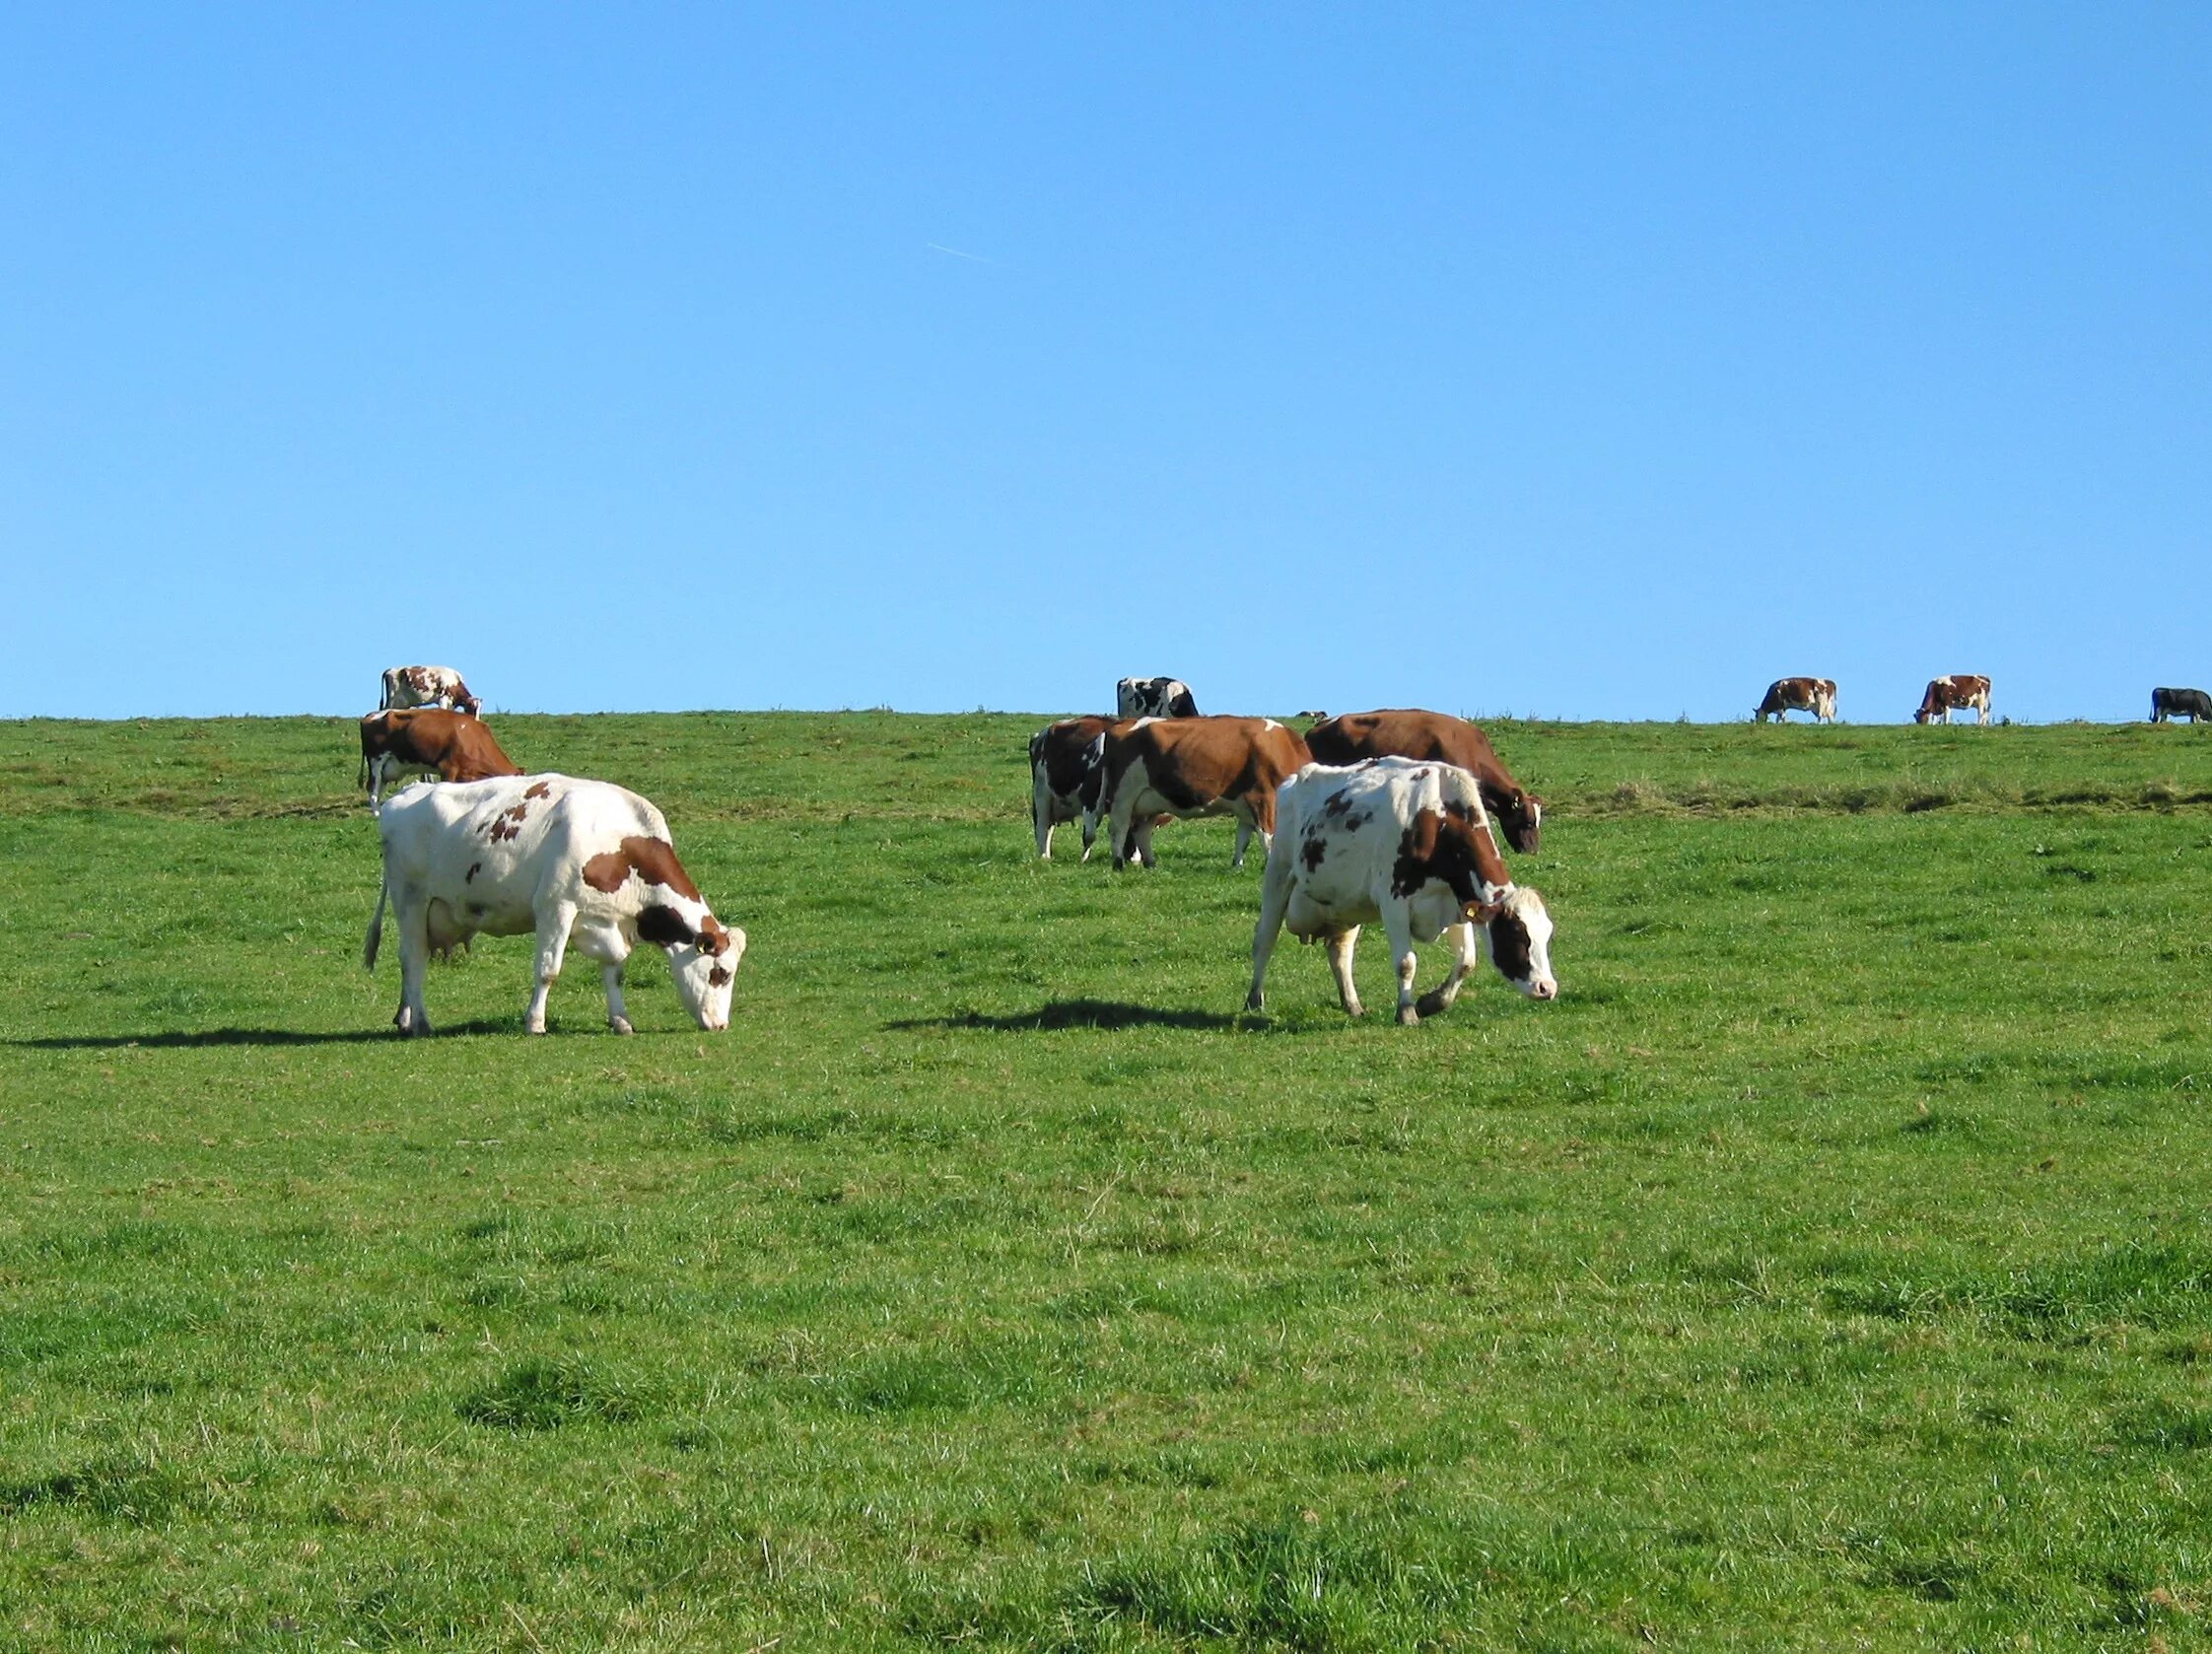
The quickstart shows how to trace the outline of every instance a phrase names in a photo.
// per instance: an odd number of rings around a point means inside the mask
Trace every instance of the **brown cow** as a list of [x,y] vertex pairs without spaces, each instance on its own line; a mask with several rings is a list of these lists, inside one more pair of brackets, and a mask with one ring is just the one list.
[[1151,836],[1156,818],[1232,814],[1238,824],[1232,866],[1240,866],[1251,836],[1257,831],[1265,848],[1273,842],[1277,789],[1312,756],[1302,739],[1274,719],[1204,717],[1185,719],[1144,719],[1105,733],[1105,772],[1098,803],[1085,819],[1093,825],[1099,812],[1110,815],[1115,867],[1135,859],[1152,868]]
[[1811,713],[1819,723],[1832,722],[1835,715],[1836,686],[1833,680],[1812,677],[1792,677],[1773,681],[1755,715],[1755,721],[1763,723],[1770,714],[1778,724],[1786,721],[1785,712],[1793,710]]
[[1954,674],[1931,680],[1925,689],[1922,702],[1914,715],[1914,723],[1923,724],[1936,721],[1938,715],[1947,725],[1951,721],[1951,712],[1956,709],[1974,710],[1978,715],[1977,723],[1987,724],[1990,721],[1991,683],[1989,677],[1973,674]]
[[1306,740],[1316,762],[1345,767],[1370,757],[1399,756],[1453,765],[1476,775],[1486,808],[1516,852],[1531,854],[1539,849],[1542,815],[1541,799],[1523,790],[1499,760],[1484,730],[1464,720],[1422,710],[1386,710],[1329,718],[1308,731]]
[[382,789],[392,775],[410,772],[436,772],[443,781],[472,781],[524,774],[502,750],[486,724],[467,714],[437,708],[379,711],[360,720],[363,779],[369,786],[372,806],[379,804]]
[[1053,828],[1062,822],[1082,821],[1083,859],[1087,861],[1095,837],[1100,808],[1099,793],[1104,771],[1104,737],[1109,729],[1129,727],[1129,721],[1090,716],[1060,720],[1035,733],[1028,748],[1032,772],[1032,817],[1038,858],[1050,860]]

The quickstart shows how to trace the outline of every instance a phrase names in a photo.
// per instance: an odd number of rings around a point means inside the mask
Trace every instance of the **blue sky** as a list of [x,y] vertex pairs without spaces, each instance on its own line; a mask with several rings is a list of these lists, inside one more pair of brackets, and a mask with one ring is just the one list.
[[2203,6],[573,7],[14,7],[0,27],[0,555],[9,571],[0,716],[360,712],[387,663],[455,663],[494,709],[898,706],[1090,711],[1124,672],[1184,675],[1210,712],[1400,705],[1558,717],[1743,718],[1774,675],[1833,675],[1846,719],[1902,720],[1934,672],[1984,671],[2014,718],[2141,718],[2152,683],[2212,684],[2212,9]]

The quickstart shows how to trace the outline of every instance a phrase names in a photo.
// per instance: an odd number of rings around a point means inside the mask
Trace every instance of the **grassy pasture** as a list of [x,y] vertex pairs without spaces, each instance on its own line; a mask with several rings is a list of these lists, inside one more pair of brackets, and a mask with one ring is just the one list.
[[[1489,975],[1418,1030],[1341,1016],[1318,949],[1278,952],[1268,1019],[1239,1019],[1259,872],[1230,872],[1226,822],[1165,828],[1153,875],[1029,858],[1023,716],[513,717],[500,734],[523,763],[619,780],[660,802],[716,910],[752,934],[728,1035],[691,1030],[657,960],[634,968],[634,1040],[605,1032],[594,971],[572,965],[544,1041],[520,1036],[528,943],[492,939],[430,980],[434,1041],[393,1040],[394,962],[359,969],[377,859],[344,721],[0,724],[0,1647],[663,1649],[2145,1648],[2201,1643],[2212,1607],[2212,737],[2181,726],[1958,728],[1492,724],[1499,750],[1549,802],[1545,854],[1517,864],[1553,905],[1560,1001],[1529,1005]],[[1369,941],[1362,990],[1387,1007],[1389,965]]]

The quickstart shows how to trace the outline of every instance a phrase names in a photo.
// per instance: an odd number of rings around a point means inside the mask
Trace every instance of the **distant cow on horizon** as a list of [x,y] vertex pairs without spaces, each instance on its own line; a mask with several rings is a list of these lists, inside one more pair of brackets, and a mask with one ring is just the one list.
[[1173,677],[1157,676],[1146,678],[1130,677],[1119,680],[1117,686],[1117,710],[1119,718],[1130,719],[1141,717],[1184,718],[1200,716],[1189,685]]
[[426,707],[443,707],[474,717],[481,716],[481,700],[470,692],[460,673],[451,667],[434,665],[413,665],[388,668],[381,675],[380,711]]
[[2206,719],[2212,719],[2212,696],[2199,689],[2160,687],[2153,689],[2151,723],[2163,723],[2175,718],[2187,717],[2193,724]]
[[1833,680],[1814,677],[1789,677],[1773,681],[1755,714],[1755,721],[1764,722],[1770,714],[1776,722],[1786,722],[1785,714],[1790,710],[1811,713],[1819,723],[1832,723],[1835,715],[1836,686]]
[[1924,724],[1936,721],[1939,715],[1946,724],[1950,724],[1952,710],[1971,710],[1976,712],[1978,724],[1986,725],[1990,721],[1991,682],[1988,677],[1975,674],[1953,674],[1931,680],[1925,689],[1922,702],[1914,715],[1914,723]]

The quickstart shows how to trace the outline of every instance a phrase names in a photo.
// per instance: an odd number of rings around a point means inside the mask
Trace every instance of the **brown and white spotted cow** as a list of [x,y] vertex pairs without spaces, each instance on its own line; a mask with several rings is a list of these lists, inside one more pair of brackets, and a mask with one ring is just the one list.
[[1059,823],[1078,821],[1082,822],[1082,860],[1087,861],[1096,835],[1105,766],[1105,737],[1110,728],[1127,728],[1132,721],[1091,716],[1063,719],[1036,732],[1028,747],[1032,776],[1032,814],[1037,857],[1050,860],[1053,830]]
[[1811,713],[1819,723],[1832,722],[1835,715],[1836,686],[1833,680],[1812,677],[1792,677],[1773,681],[1754,716],[1756,721],[1763,723],[1770,714],[1777,723],[1786,722],[1785,714],[1791,710]]
[[362,779],[369,787],[372,806],[377,804],[387,782],[397,774],[435,773],[446,782],[464,782],[524,773],[503,752],[487,725],[471,716],[438,707],[377,712],[361,719]]
[[[1343,1006],[1352,1016],[1363,1014],[1351,975],[1359,928],[1379,921],[1385,929],[1399,980],[1397,1019],[1406,1025],[1448,1008],[1486,946],[1498,970],[1526,996],[1545,1001],[1558,995],[1548,952],[1554,926],[1538,892],[1513,883],[1487,827],[1479,780],[1467,770],[1435,762],[1384,756],[1348,767],[1307,765],[1279,790],[1277,850],[1267,864],[1247,1009],[1264,1010],[1264,982],[1272,950],[1284,925],[1303,940],[1325,939]],[[1417,963],[1412,944],[1451,932],[1454,960],[1447,979],[1417,1000],[1413,990]]]
[[364,965],[375,967],[387,899],[398,929],[403,999],[393,1022],[404,1036],[430,1033],[422,987],[428,960],[481,935],[536,934],[536,983],[524,1016],[528,1033],[543,1034],[547,999],[570,944],[601,963],[609,1025],[620,1034],[632,1032],[620,987],[626,959],[642,941],[664,948],[681,1001],[703,1030],[727,1028],[733,976],[747,943],[743,930],[720,924],[675,855],[665,818],[649,800],[607,783],[549,774],[405,789],[380,808],[383,879],[365,942]]
[[1953,674],[1931,680],[1925,689],[1922,702],[1914,715],[1914,723],[1924,724],[1936,721],[1939,715],[1946,724],[1950,724],[1952,710],[1973,710],[1978,714],[1977,723],[1986,725],[1990,721],[1991,681],[1985,676],[1970,674]]
[[1486,807],[1512,848],[1523,854],[1536,853],[1541,842],[1542,800],[1523,790],[1498,758],[1486,735],[1478,725],[1447,715],[1411,709],[1379,711],[1329,718],[1309,730],[1305,739],[1316,762],[1343,767],[1370,757],[1395,756],[1451,764],[1476,775]]
[[461,712],[473,717],[481,714],[481,700],[471,694],[457,669],[433,665],[412,665],[387,668],[382,674],[382,693],[379,708],[386,710],[436,706]]
[[1098,806],[1084,818],[1091,829],[1102,812],[1110,817],[1111,843],[1117,870],[1133,859],[1152,868],[1151,836],[1159,818],[1230,814],[1238,821],[1232,865],[1241,867],[1249,839],[1258,832],[1265,850],[1274,837],[1276,789],[1311,757],[1303,741],[1286,726],[1269,718],[1205,717],[1182,719],[1141,719],[1104,733],[1104,775]]

